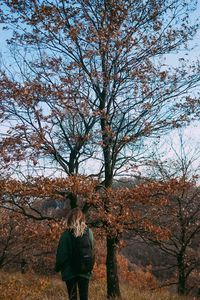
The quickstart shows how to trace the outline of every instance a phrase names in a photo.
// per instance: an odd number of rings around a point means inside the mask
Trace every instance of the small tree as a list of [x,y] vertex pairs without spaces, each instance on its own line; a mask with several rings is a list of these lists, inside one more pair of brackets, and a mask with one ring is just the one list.
[[170,258],[168,265],[176,271],[178,291],[179,294],[187,294],[191,288],[198,286],[198,282],[192,283],[190,279],[195,272],[199,273],[200,260],[198,252],[199,250],[198,244],[200,239],[200,209],[199,205],[200,197],[200,190],[198,182],[199,177],[197,164],[199,157],[199,150],[193,146],[192,149],[184,142],[183,135],[180,134],[179,145],[178,149],[175,149],[172,144],[171,152],[175,154],[173,159],[164,161],[153,159],[152,164],[154,171],[152,174],[156,175],[160,189],[159,194],[155,193],[155,197],[159,197],[161,194],[166,200],[166,204],[159,213],[158,223],[162,226],[166,226],[170,232],[169,238],[165,240],[156,239],[149,237],[149,240]]
[[[32,218],[28,218],[22,214],[16,211],[16,207],[10,205],[10,209],[0,208],[1,219],[1,223],[0,230],[1,234],[0,253],[0,268],[11,268],[21,270],[22,274],[25,272],[25,268],[27,265],[29,269],[35,269],[38,259],[50,256],[55,252],[55,244],[56,236],[54,230],[53,222],[48,221],[44,221],[38,222]],[[58,226],[55,230],[59,231]],[[41,238],[44,241],[41,244]],[[1,201],[0,207],[3,205]],[[53,265],[53,259],[52,262]]]

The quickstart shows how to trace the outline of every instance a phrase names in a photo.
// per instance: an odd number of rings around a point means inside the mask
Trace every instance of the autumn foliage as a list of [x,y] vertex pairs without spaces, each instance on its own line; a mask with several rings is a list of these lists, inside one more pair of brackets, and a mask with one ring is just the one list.
[[[97,259],[94,271],[94,278],[105,281],[106,277],[105,236],[115,236],[119,237],[118,250],[124,247],[123,236],[130,231],[156,246],[169,255],[180,258],[177,262],[177,272],[181,272],[184,266],[184,273],[176,273],[184,277],[184,290],[198,270],[198,258],[195,251],[195,239],[198,235],[200,230],[199,217],[200,210],[198,205],[199,189],[196,185],[195,178],[191,181],[179,178],[166,181],[156,181],[142,182],[130,188],[107,189],[97,190],[97,181],[78,176],[71,176],[66,179],[38,179],[33,178],[27,183],[14,180],[1,180],[1,213],[2,217],[1,230],[1,255],[2,267],[15,266],[19,269],[23,258],[26,262],[26,269],[41,273],[53,273],[56,246],[60,235],[65,228],[64,219],[60,219],[60,214],[56,215],[56,210],[44,211],[42,203],[48,203],[52,198],[62,203],[71,201],[66,196],[69,192],[76,195],[77,204],[86,209],[89,225],[95,228],[95,237],[97,241],[96,250]],[[154,288],[159,285],[149,269],[143,269],[134,265],[122,256],[118,255],[117,259],[121,281],[125,281],[139,288]],[[106,202],[107,206],[107,214],[103,206]],[[126,205],[122,204],[126,201]]]

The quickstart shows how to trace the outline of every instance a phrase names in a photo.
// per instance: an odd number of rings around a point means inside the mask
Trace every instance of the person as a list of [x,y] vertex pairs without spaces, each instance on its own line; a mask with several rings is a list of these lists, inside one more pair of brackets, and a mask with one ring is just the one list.
[[88,300],[88,295],[89,281],[92,275],[92,271],[82,272],[77,273],[77,272],[74,268],[72,263],[73,255],[75,255],[75,252],[73,248],[73,238],[78,239],[86,234],[87,229],[88,230],[89,240],[91,244],[91,248],[94,249],[94,239],[92,231],[86,224],[85,216],[81,209],[77,207],[72,209],[69,214],[67,221],[67,229],[62,234],[60,238],[57,250],[56,257],[55,271],[57,272],[61,271],[62,280],[66,282],[67,289],[70,300],[77,300],[77,288],[79,291],[80,300]]

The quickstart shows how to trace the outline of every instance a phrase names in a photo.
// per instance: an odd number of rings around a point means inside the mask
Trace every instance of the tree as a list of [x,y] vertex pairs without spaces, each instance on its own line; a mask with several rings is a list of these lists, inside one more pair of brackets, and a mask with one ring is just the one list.
[[156,174],[156,180],[160,187],[159,194],[166,198],[166,205],[159,212],[159,218],[158,222],[161,226],[165,226],[169,228],[170,232],[168,239],[155,239],[149,236],[147,240],[151,241],[151,244],[155,245],[164,253],[169,257],[168,264],[169,268],[176,270],[176,282],[179,295],[180,294],[187,294],[193,288],[197,288],[199,283],[198,278],[195,278],[195,281],[190,279],[193,275],[198,277],[195,272],[199,273],[200,260],[198,252],[199,252],[200,226],[200,210],[199,203],[200,197],[199,178],[198,173],[199,169],[198,162],[200,153],[198,148],[192,147],[184,141],[183,134],[179,132],[179,146],[175,149],[172,142],[171,145],[171,149],[175,156],[170,159],[164,161],[155,157],[153,161],[151,162],[153,171],[152,174]]
[[[171,284],[177,284],[179,294],[187,294],[192,288],[196,288],[198,285],[197,281],[192,283],[190,278],[195,272],[199,273],[199,264],[200,262],[198,252],[198,247],[196,241],[199,241],[200,235],[200,227],[199,220],[200,216],[199,201],[199,187],[195,186],[195,183],[179,179],[181,180],[170,180],[160,185],[160,192],[168,199],[168,203],[160,213],[159,222],[162,226],[167,226],[170,232],[168,239],[161,240],[150,237],[146,237],[146,241],[150,240],[152,245],[156,245],[159,249],[169,257],[168,263],[168,267],[176,271],[175,280]],[[198,281],[198,278],[194,279]]]
[[[32,218],[28,218],[22,214],[16,211],[13,206],[13,210],[3,209],[5,208],[0,208],[1,221],[0,228],[1,235],[0,256],[0,268],[4,268],[9,267],[16,269],[20,269],[23,274],[26,266],[30,269],[36,269],[38,259],[43,259],[47,257],[52,255],[55,251],[55,240],[53,239],[57,237],[54,231],[59,232],[63,226],[54,226],[54,222],[45,220],[38,222]],[[44,241],[41,244],[41,238]]]
[[[78,162],[86,157],[89,150],[89,155],[95,158],[91,147],[96,146],[97,158],[102,162],[97,173],[102,174],[104,186],[109,189],[112,185],[114,176],[134,167],[137,162],[136,152],[140,152],[146,138],[159,135],[173,128],[188,122],[193,111],[198,103],[198,99],[189,95],[189,90],[195,87],[199,80],[198,65],[193,65],[189,73],[185,61],[177,68],[163,67],[159,60],[160,56],[171,53],[179,49],[191,39],[199,25],[190,25],[188,10],[193,9],[193,3],[185,1],[112,1],[77,0],[67,1],[31,1],[0,1],[11,10],[3,14],[2,19],[5,23],[11,23],[15,28],[10,44],[15,47],[15,56],[21,75],[14,78],[4,71],[1,78],[2,91],[0,95],[3,121],[13,120],[10,136],[2,139],[1,155],[7,163],[30,157],[35,165],[35,157],[48,156],[57,161],[62,169],[69,174],[78,172]],[[120,234],[118,232],[113,235],[107,235],[107,269],[108,297],[120,296],[116,262],[117,246]],[[104,212],[110,216],[110,207],[109,198],[104,197]],[[22,64],[18,61],[17,48],[21,50]],[[75,113],[78,119],[70,119],[64,117]]]

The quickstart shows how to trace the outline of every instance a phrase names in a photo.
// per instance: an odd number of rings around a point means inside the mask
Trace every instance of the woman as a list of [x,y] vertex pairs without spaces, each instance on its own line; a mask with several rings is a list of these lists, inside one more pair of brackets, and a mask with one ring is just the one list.
[[[59,243],[57,250],[55,271],[57,272],[61,271],[62,280],[66,282],[69,298],[71,300],[77,300],[77,286],[79,290],[80,300],[88,300],[88,292],[89,280],[91,276],[91,273],[94,262],[93,252],[94,246],[94,240],[92,231],[87,227],[86,223],[85,216],[79,208],[75,208],[70,211],[67,222],[67,230],[61,235]],[[80,262],[78,261],[82,261],[86,265],[85,269],[81,269]],[[88,257],[90,261],[83,261],[85,259],[83,253]],[[87,262],[90,263],[88,267]]]

